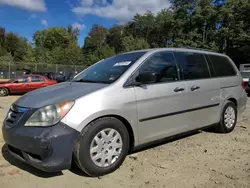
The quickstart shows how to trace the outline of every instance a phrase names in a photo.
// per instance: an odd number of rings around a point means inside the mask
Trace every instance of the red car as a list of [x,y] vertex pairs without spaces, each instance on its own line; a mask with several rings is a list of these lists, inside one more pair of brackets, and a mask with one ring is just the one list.
[[57,83],[57,81],[53,80],[51,80],[43,76],[34,74],[30,74],[28,75],[23,75],[16,78],[8,81],[6,82],[0,82],[0,96],[6,96],[10,94],[25,93],[29,92],[33,90],[37,89],[51,85],[53,85]]

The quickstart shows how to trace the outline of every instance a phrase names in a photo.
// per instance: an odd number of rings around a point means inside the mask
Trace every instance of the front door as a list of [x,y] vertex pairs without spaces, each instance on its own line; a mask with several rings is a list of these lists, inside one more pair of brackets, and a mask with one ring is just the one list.
[[14,82],[11,86],[10,89],[12,94],[13,93],[24,93],[28,92],[29,88],[28,87],[28,77],[26,76],[20,76],[22,77],[17,77]]
[[186,87],[185,83],[180,80],[177,66],[172,52],[165,51],[163,52],[158,52],[154,54],[148,59],[146,60],[136,73],[137,74],[149,71],[156,72],[158,76],[157,82],[152,84],[145,84],[135,88],[137,103],[138,116],[139,140],[140,144],[145,143],[163,138],[169,136],[183,132],[188,130],[189,126],[189,113],[183,113],[189,108],[187,101],[188,101]]
[[218,122],[219,107],[220,97],[220,83],[217,79],[211,78],[211,74],[213,74],[209,67],[208,63],[205,58],[205,57],[202,53],[184,52],[176,52],[175,56],[181,70],[181,77],[186,83],[187,89],[187,93],[189,104],[189,111],[193,114],[189,117],[193,120],[190,123],[190,129],[194,129],[213,124]]

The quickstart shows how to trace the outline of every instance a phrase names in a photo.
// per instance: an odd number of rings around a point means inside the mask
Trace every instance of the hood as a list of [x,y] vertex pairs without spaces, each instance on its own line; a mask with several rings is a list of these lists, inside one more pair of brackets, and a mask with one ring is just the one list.
[[64,83],[58,84],[40,89],[35,90],[26,94],[20,98],[14,103],[17,105],[23,107],[34,108],[38,108],[49,105],[53,104],[57,104],[63,102],[76,99],[108,86],[108,84],[90,83],[65,82]]

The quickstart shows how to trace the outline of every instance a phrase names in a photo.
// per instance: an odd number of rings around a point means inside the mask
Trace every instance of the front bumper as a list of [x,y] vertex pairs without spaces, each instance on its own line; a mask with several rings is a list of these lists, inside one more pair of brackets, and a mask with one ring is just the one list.
[[71,165],[74,143],[78,133],[77,131],[62,123],[59,123],[53,126],[49,127],[26,127],[22,124],[19,123],[10,129],[7,125],[5,120],[2,129],[3,137],[5,141],[8,146],[9,152],[16,158],[30,165],[43,171],[50,172],[57,172],[66,169],[70,169]]

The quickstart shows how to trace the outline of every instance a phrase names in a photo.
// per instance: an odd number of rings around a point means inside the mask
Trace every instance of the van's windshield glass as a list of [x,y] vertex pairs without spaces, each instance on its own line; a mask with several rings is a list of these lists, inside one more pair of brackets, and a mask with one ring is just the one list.
[[117,55],[103,60],[91,66],[77,76],[70,81],[72,82],[80,82],[101,83],[105,83],[109,84],[114,82],[135,62],[143,55],[147,52],[145,51],[142,51],[138,52],[134,52],[123,54]]

